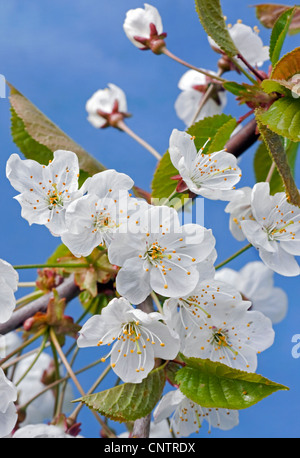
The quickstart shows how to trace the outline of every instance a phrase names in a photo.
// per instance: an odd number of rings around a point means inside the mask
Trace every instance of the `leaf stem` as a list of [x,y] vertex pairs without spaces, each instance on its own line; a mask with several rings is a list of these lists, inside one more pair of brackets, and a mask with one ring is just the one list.
[[260,81],[263,81],[264,79],[256,69],[240,54],[237,55],[237,56],[248,68]]
[[39,349],[36,355],[31,363],[23,374],[15,384],[15,386],[18,386],[22,380],[23,380],[33,367],[36,363],[42,352],[44,351],[48,337],[48,333],[46,332],[44,335],[44,337]]
[[[192,126],[196,121],[201,112],[201,111],[205,104],[209,99],[214,89],[214,85],[215,84],[211,83],[204,94],[200,101],[199,105],[196,112],[195,113],[191,123]],[[224,70],[223,69],[219,69],[217,76],[220,77],[224,72]]]
[[[50,337],[52,342],[60,357],[62,362],[75,385],[79,392],[80,392],[81,396],[85,396],[85,393],[78,380],[74,373],[65,356],[61,348],[54,331],[52,327],[50,330]],[[109,436],[110,437],[115,437],[115,436],[102,419],[96,412],[92,410],[92,412],[102,427]]]
[[150,293],[153,300],[158,310],[162,315],[163,313],[163,311],[162,306],[155,292],[153,291]]
[[248,250],[251,246],[252,248],[252,244],[250,243],[241,249],[224,261],[215,267],[215,270],[217,270],[219,269],[237,257],[241,254]]
[[160,161],[162,157],[153,147],[131,130],[123,120],[121,120],[117,123],[117,127],[121,130],[127,134],[136,141],[147,150],[159,161]]
[[242,74],[248,78],[254,85],[257,85],[257,81],[247,72],[245,70],[237,61],[236,59],[232,58],[230,58],[232,62]]
[[212,79],[218,80],[222,83],[224,83],[228,81],[224,79],[211,73],[194,66],[193,65],[188,63],[175,55],[166,48],[162,48],[162,53],[179,63],[204,75]]
[[39,269],[48,268],[89,268],[90,264],[85,263],[71,264],[67,263],[69,264],[36,264],[20,265],[16,265],[12,267],[16,270],[29,269],[36,269],[41,268]]

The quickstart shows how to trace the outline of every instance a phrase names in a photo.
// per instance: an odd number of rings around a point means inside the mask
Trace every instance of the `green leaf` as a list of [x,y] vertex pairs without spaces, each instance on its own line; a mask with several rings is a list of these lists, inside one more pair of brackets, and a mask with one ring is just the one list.
[[11,92],[9,97],[12,111],[11,126],[12,136],[17,145],[26,158],[33,159],[46,165],[53,156],[53,152],[59,149],[72,151],[77,154],[81,170],[91,175],[105,170],[105,167],[66,134],[58,127],[33,104],[13,86],[9,84]]
[[281,137],[270,129],[260,121],[261,117],[261,111],[256,109],[256,117],[257,125],[269,153],[273,160],[282,179],[287,197],[287,200],[292,204],[300,207],[300,194],[297,187],[289,164],[282,137]]
[[[255,5],[256,11],[256,15],[258,19],[261,23],[263,25],[267,28],[273,28],[275,24],[278,19],[283,13],[292,7],[287,5],[274,4],[270,3],[261,4]],[[295,13],[292,19],[288,32],[290,35],[298,33],[300,30],[300,7],[295,5]]]
[[[266,146],[264,142],[262,142],[257,149],[254,158],[254,169],[257,182],[261,182],[265,181],[267,177],[272,164],[272,159]],[[295,166],[299,144],[287,140],[286,143],[285,149],[289,166],[290,166],[293,176],[295,171]],[[273,173],[272,177],[270,181],[270,193],[273,195],[278,192],[284,192],[285,190],[283,182],[281,176],[276,168]]]
[[300,142],[300,99],[294,98],[290,96],[285,96],[274,102],[267,111],[262,112],[256,116],[264,126],[268,126],[269,129],[281,136],[286,137],[292,141],[296,142]]
[[274,25],[271,35],[269,53],[271,62],[274,67],[280,57],[280,53],[285,39],[290,26],[291,22],[296,11],[296,8],[292,8],[283,12]]
[[[178,175],[178,170],[174,166],[171,161],[170,156],[168,150],[159,162],[154,174],[152,184],[152,198],[157,199],[165,199],[172,194],[176,187],[177,181],[172,180],[171,178]],[[176,193],[174,198],[180,198],[180,194]],[[184,195],[187,196],[187,194]]]
[[195,0],[196,5],[196,9],[201,23],[205,31],[228,56],[233,57],[239,53],[228,31],[224,18],[222,11],[221,5],[219,0]]
[[69,249],[63,244],[60,244],[55,250],[49,258],[48,258],[46,263],[50,265],[52,265],[58,263],[60,259],[65,257],[69,257],[73,256]]
[[233,369],[226,365],[208,360],[203,360],[194,358],[184,359],[188,364],[176,373],[176,380],[182,393],[190,399],[203,407],[212,408],[222,408],[238,410],[247,408],[255,404],[264,398],[279,390],[286,390],[289,388],[271,381],[258,374]]
[[266,93],[271,94],[272,92],[290,96],[292,88],[289,84],[282,80],[266,79],[262,81],[261,86]]
[[[207,153],[211,153],[223,149],[230,137],[237,124],[235,118],[229,115],[222,114],[211,117],[207,117],[197,122],[192,126],[187,129],[187,133],[194,137],[195,145],[198,151],[210,137],[211,139],[204,152]],[[167,151],[160,161],[155,171],[152,183],[152,198],[165,199],[176,189],[176,182],[170,178],[178,175],[178,171],[171,162],[169,152]],[[176,194],[175,197],[180,197],[180,194]],[[188,195],[184,193],[183,197],[187,197]]]
[[90,408],[111,419],[118,422],[134,421],[151,413],[162,394],[166,379],[164,369],[165,364],[154,370],[140,383],[125,383],[104,391],[83,397],[72,402],[82,402]]

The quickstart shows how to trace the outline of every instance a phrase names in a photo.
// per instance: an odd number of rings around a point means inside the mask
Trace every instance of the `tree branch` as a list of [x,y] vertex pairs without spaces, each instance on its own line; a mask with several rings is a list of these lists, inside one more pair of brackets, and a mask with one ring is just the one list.
[[[24,321],[29,318],[33,316],[36,312],[46,312],[49,301],[53,296],[53,292],[50,292],[37,299],[33,301],[29,304],[14,312],[12,316],[9,320],[4,323],[0,324],[0,335],[4,335],[14,330],[23,325]],[[78,295],[80,291],[78,287],[74,282],[74,276],[72,275],[65,279],[62,284],[57,287],[56,290],[59,296],[66,299],[66,302],[68,302]]]
[[244,127],[233,136],[229,140],[226,145],[227,151],[238,157],[242,154],[255,143],[258,139],[260,134],[257,131],[257,124],[255,119],[250,120]]

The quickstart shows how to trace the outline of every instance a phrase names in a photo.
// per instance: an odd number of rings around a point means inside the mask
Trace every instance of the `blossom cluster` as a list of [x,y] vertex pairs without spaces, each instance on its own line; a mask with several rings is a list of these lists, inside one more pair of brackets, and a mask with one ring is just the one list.
[[[109,262],[116,268],[116,297],[99,313],[88,319],[80,330],[77,344],[79,348],[98,347],[104,363],[108,359],[115,374],[125,383],[141,383],[154,368],[158,360],[177,360],[180,356],[206,359],[248,372],[255,372],[258,364],[257,355],[271,346],[275,336],[273,325],[283,319],[287,310],[287,295],[273,284],[273,272],[286,276],[300,275],[300,268],[295,256],[300,255],[300,209],[289,203],[284,191],[271,196],[269,182],[260,182],[251,187],[237,188],[242,175],[237,158],[225,149],[209,152],[210,138],[199,148],[189,132],[173,129],[169,139],[170,160],[178,172],[179,182],[173,193],[189,190],[192,196],[226,202],[225,212],[229,214],[229,230],[237,241],[247,240],[256,249],[261,260],[247,265],[239,272],[228,269],[216,270],[216,241],[212,230],[196,223],[182,224],[179,212],[172,205],[172,195],[165,198],[162,204],[156,205],[133,195],[134,182],[130,176],[112,169],[94,174],[79,185],[80,169],[77,155],[73,151],[57,150],[47,165],[31,160],[23,160],[16,154],[11,155],[6,164],[7,178],[18,193],[16,199],[21,206],[21,215],[31,224],[45,225],[54,236],[58,237],[76,258],[88,257],[97,247],[106,250]],[[226,409],[208,409],[192,402],[176,387],[161,399],[154,412],[154,421],[159,422],[172,415],[171,426],[176,435],[184,436],[199,430],[204,419],[212,426],[227,430],[238,424],[238,412]],[[213,78],[213,72],[210,78],[190,69],[179,81],[181,92],[175,104],[176,112],[187,126],[199,119],[221,113],[226,103],[226,93]],[[158,54],[164,52],[166,36],[158,10],[147,3],[144,8],[128,11],[123,29],[131,42],[141,50],[149,49]],[[95,128],[118,127],[123,119],[129,116],[124,92],[114,84],[109,84],[107,89],[97,91],[86,103],[89,121]],[[9,380],[0,368],[0,437],[8,436],[17,422],[15,402],[25,403],[28,396],[26,384],[18,383],[18,391],[14,383],[31,363],[30,358],[24,360]],[[259,67],[267,58],[267,51],[257,34],[248,27],[239,23],[229,29],[231,37],[251,65]],[[0,323],[6,322],[14,312],[18,274],[9,263],[0,259]],[[55,427],[32,429],[29,422],[40,424],[42,419],[31,403],[32,413],[13,437],[20,437],[24,434],[36,437],[69,437]],[[32,390],[41,373],[50,366],[46,355],[35,368],[27,382]],[[194,116],[207,87],[212,81],[216,87],[213,96],[206,104],[200,116]],[[147,314],[141,307],[150,296],[158,310]],[[48,392],[50,399],[44,404],[53,407],[53,394]],[[219,53],[217,45],[210,39],[211,46]],[[255,47],[248,45],[249,36],[255,43]],[[103,354],[103,347],[111,347]]]

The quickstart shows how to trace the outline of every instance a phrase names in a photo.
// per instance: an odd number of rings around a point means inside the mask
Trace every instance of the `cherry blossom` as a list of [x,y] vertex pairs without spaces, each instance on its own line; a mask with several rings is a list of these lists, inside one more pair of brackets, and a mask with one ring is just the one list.
[[65,211],[71,202],[78,198],[82,194],[78,189],[79,166],[77,155],[70,151],[58,150],[54,152],[53,160],[46,166],[30,159],[23,160],[16,154],[12,154],[7,162],[6,171],[7,176],[12,186],[21,193],[15,197],[21,205],[22,209],[21,215],[28,221],[30,225],[34,223],[44,225],[50,230],[53,235],[60,235],[66,230],[65,225]]
[[1,294],[0,299],[0,323],[6,322],[11,316],[16,304],[15,293],[18,287],[18,282],[19,278],[18,274],[14,269],[11,264],[4,260],[0,258],[0,290]]
[[[262,66],[265,61],[269,60],[269,46],[264,46],[262,41],[258,34],[258,30],[257,27],[252,28],[239,22],[230,27],[228,25],[228,30],[231,37],[240,54],[243,56],[250,65],[259,67]],[[220,52],[220,48],[218,46],[212,38],[208,36],[208,40],[212,48]],[[244,66],[243,62],[240,64]]]
[[123,90],[114,84],[109,83],[107,88],[97,90],[86,103],[86,109],[88,113],[88,120],[95,128],[104,128],[110,126],[116,126],[119,121],[130,115],[127,112],[127,103],[126,96]]
[[98,173],[87,179],[81,189],[84,195],[75,201],[70,205],[66,214],[66,223],[67,231],[62,236],[62,241],[70,250],[77,257],[89,255],[97,245],[109,245],[114,234],[122,227],[127,225],[128,218],[137,211],[139,204],[137,200],[130,197],[128,191],[133,185],[133,180],[125,174],[119,173],[114,170],[108,170]]
[[223,150],[208,154],[203,153],[206,143],[198,152],[194,142],[194,137],[185,132],[174,129],[170,137],[169,146],[169,150],[171,161],[178,171],[187,188],[194,193],[210,199],[229,200],[238,195],[239,191],[235,191],[234,187],[239,181],[241,177],[241,171],[237,164],[237,160],[234,155]]
[[11,381],[6,377],[4,372],[0,367],[0,437],[4,437],[11,433],[17,421],[18,416],[14,402],[17,400],[17,391],[15,387]]
[[111,263],[121,267],[117,275],[116,282],[117,291],[133,303],[138,305],[150,294],[152,290],[164,296],[172,297],[187,294],[195,288],[200,276],[197,264],[205,262],[214,251],[215,240],[211,231],[197,224],[188,224],[181,226],[178,215],[175,209],[165,206],[150,206],[142,214],[136,233],[129,231],[125,233],[117,233],[108,249],[108,256]]
[[[12,436],[12,438],[30,438],[28,439],[35,438],[75,438],[72,435],[65,433],[63,429],[59,426],[55,425],[39,423],[40,424],[28,425],[24,426],[18,429]],[[78,437],[80,436],[75,436]]]
[[287,202],[286,194],[283,192],[270,195],[270,187],[268,182],[262,182],[256,184],[253,188],[251,196],[251,207],[254,220],[250,220],[241,221],[242,230],[249,242],[259,250],[259,255],[261,259],[269,268],[278,273],[285,276],[296,276],[300,274],[300,268],[294,256],[300,255],[300,209]]
[[126,35],[135,46],[142,50],[146,50],[150,49],[156,53],[160,53],[162,48],[165,47],[164,39],[167,35],[163,31],[163,26],[161,17],[157,9],[151,5],[145,3],[144,8],[138,8],[127,11],[125,20],[123,26]]
[[163,309],[166,323],[179,335],[181,344],[181,352],[188,357],[195,357],[217,361],[237,369],[254,372],[257,366],[257,353],[266,349],[273,344],[274,336],[271,320],[260,312],[247,310],[251,307],[251,302],[242,300],[240,293],[234,288],[224,283],[214,280],[200,283],[190,296],[167,299],[164,304]]
[[[54,370],[54,362],[49,354],[44,352],[39,355],[37,360],[26,376],[22,378],[35,359],[36,355],[30,355],[17,363],[15,371],[8,373],[13,383],[17,386],[18,400],[18,405],[24,405],[36,395],[45,388],[45,377],[47,373],[50,374],[50,381]],[[51,390],[47,390],[27,406],[26,411],[26,415],[24,419],[20,424],[22,427],[28,424],[36,424],[40,423],[46,418],[51,418],[55,404],[55,393]],[[64,398],[63,407],[65,413],[70,412],[72,406],[71,401],[74,397],[73,391],[71,386],[68,382],[66,389]]]
[[242,241],[246,238],[242,230],[241,221],[249,219],[253,219],[251,205],[251,198],[252,188],[248,187],[239,188],[239,193],[235,195],[225,208],[225,212],[230,214],[229,224],[229,228],[234,238],[238,240],[238,241]]
[[[188,126],[192,124],[198,108],[209,84],[213,81],[203,74],[195,70],[187,70],[180,79],[178,85],[179,89],[182,91],[177,98],[175,104],[176,115]],[[205,118],[206,117],[210,117],[222,113],[227,101],[227,96],[225,91],[216,86],[216,88],[212,95],[204,105],[199,115],[196,117],[195,122]],[[214,74],[214,71],[209,73]]]
[[155,358],[172,359],[177,356],[179,349],[179,342],[177,336],[170,331],[166,325],[161,322],[163,318],[161,314],[154,312],[148,314],[138,309],[135,309],[124,297],[113,299],[102,311],[101,315],[94,315],[85,323],[80,331],[77,343],[79,348],[93,346],[112,345],[112,349],[107,355],[102,358],[103,362],[110,357],[111,365],[114,371],[124,382],[139,383],[145,378],[154,367]]
[[232,269],[226,268],[217,271],[215,275],[215,279],[231,285],[238,289],[246,299],[252,302],[251,310],[258,310],[271,319],[272,323],[278,323],[283,320],[287,313],[288,299],[287,295],[282,288],[274,287],[274,272],[261,262],[255,261],[247,264],[238,272]]
[[239,411],[220,408],[205,408],[189,399],[178,389],[177,390],[171,391],[164,395],[154,410],[154,421],[159,422],[166,418],[171,417],[170,422],[171,429],[177,437],[187,437],[195,432],[198,433],[204,421],[208,422],[210,433],[211,427],[218,428],[222,430],[229,430],[238,425],[239,421]]

